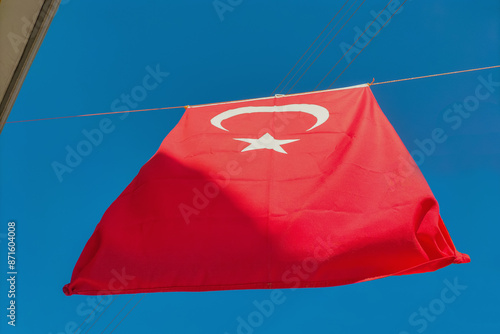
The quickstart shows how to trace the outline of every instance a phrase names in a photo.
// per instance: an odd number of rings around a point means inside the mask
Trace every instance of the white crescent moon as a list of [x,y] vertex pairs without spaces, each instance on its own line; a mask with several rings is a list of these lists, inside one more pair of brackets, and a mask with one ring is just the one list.
[[244,114],[259,113],[289,112],[303,112],[316,117],[317,121],[312,127],[307,130],[307,132],[323,124],[329,117],[329,111],[325,108],[317,105],[307,104],[289,104],[291,105],[277,106],[243,107],[234,109],[231,109],[221,113],[211,119],[211,124],[225,131],[229,131],[221,125],[222,121],[226,120],[232,117]]

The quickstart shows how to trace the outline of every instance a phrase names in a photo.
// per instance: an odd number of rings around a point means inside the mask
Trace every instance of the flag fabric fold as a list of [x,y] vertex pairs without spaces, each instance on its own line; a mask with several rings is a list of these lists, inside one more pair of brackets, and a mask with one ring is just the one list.
[[210,291],[215,290],[320,287],[343,285],[394,275],[421,273],[436,270],[453,263],[470,262],[468,256],[457,251],[440,216],[438,204],[422,174],[377,103],[368,84],[343,89],[189,107],[179,122],[165,138],[156,154],[143,166],[138,174],[106,211],[77,261],[71,280],[63,289],[65,295],[80,294],[87,295],[179,291]]

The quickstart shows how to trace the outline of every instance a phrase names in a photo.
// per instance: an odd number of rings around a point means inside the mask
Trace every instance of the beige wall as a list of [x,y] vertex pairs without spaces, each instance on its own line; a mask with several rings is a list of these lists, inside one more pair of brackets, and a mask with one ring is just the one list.
[[59,4],[60,0],[0,0],[0,132],[16,99],[19,90],[36,53],[42,41]]
[[4,0],[0,2],[0,99],[3,98],[9,82],[20,60],[25,47],[41,8],[44,2],[40,0]]

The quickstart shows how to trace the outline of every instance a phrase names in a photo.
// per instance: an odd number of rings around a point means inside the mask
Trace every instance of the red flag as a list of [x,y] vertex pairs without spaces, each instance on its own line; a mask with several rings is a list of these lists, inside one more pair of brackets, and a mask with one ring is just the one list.
[[188,108],[179,123],[166,137],[158,151],[141,169],[136,177],[108,209],[84,249],[74,269],[71,282],[64,287],[65,294],[115,294],[148,292],[313,287],[337,286],[388,276],[432,271],[453,263],[470,262],[468,256],[457,252],[439,214],[438,204],[421,173],[396,133],[380,109],[367,84],[344,89],[192,107]]

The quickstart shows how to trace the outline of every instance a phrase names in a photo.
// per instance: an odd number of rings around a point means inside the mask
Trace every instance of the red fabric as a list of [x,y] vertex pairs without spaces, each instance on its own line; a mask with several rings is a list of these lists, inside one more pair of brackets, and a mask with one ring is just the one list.
[[[175,128],[166,137],[158,151],[143,167],[131,183],[107,210],[84,249],[74,269],[71,282],[64,287],[64,294],[115,294],[148,292],[313,287],[343,285],[393,275],[420,273],[435,270],[453,263],[470,262],[468,256],[457,252],[439,214],[438,204],[421,173],[396,133],[380,109],[367,85],[339,90],[227,103],[189,108]],[[241,139],[258,139],[267,133],[277,140],[294,140],[279,146],[287,153],[265,148],[242,151],[252,144]],[[273,108],[277,111],[244,113],[222,120],[219,128],[213,118],[228,110],[258,106]],[[321,115],[298,111],[278,112],[288,105],[306,105],[326,108],[329,118],[321,124]]]

